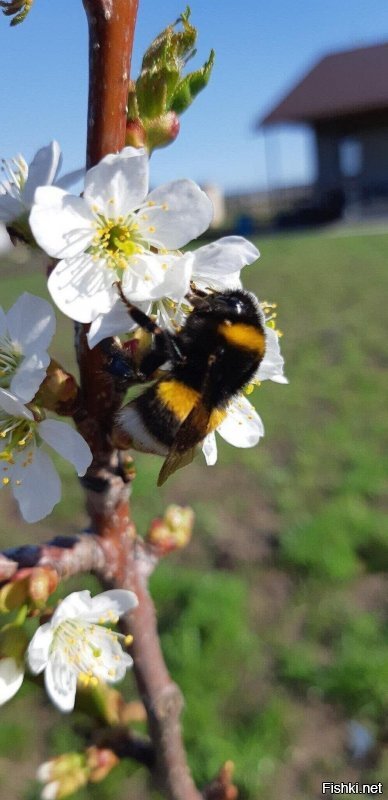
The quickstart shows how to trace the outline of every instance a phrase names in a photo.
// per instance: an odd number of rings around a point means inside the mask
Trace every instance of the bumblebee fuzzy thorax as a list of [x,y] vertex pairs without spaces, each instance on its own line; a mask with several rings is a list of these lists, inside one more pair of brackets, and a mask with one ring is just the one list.
[[152,349],[143,359],[141,369],[147,380],[164,361],[170,366],[153,383],[119,412],[116,429],[116,444],[126,447],[131,446],[139,450],[168,456],[162,471],[163,480],[179,466],[192,460],[196,447],[221,423],[227,412],[229,402],[249,383],[264,357],[265,349],[264,316],[254,296],[242,290],[215,293],[203,298],[195,298],[194,307],[180,330],[174,334],[156,332]]

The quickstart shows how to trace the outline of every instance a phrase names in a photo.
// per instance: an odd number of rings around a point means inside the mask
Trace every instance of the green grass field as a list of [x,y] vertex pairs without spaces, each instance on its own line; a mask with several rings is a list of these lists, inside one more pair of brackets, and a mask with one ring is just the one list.
[[[168,502],[190,503],[196,511],[196,534],[188,550],[159,566],[152,583],[167,662],[186,695],[184,727],[191,762],[198,782],[206,782],[225,759],[233,758],[242,800],[309,800],[320,797],[320,780],[388,780],[388,751],[384,723],[388,702],[388,644],[383,620],[387,590],[388,534],[386,511],[388,452],[386,309],[388,282],[388,235],[345,235],[313,234],[264,238],[259,244],[263,258],[245,272],[246,283],[263,299],[277,301],[289,386],[264,383],[250,396],[263,418],[267,435],[257,448],[242,451],[220,443],[218,465],[209,469],[199,458],[158,490],[154,486],[161,461],[153,456],[136,456],[138,475],[133,488],[133,512],[141,533]],[[33,784],[22,793],[43,754],[45,741],[51,753],[82,746],[86,723],[81,714],[76,715],[77,732],[48,708],[38,690],[25,686],[17,699],[1,711],[3,719],[0,735],[0,789],[9,797],[37,797]],[[7,512],[0,521],[1,545],[40,540],[53,534],[74,532],[85,524],[81,493],[72,472],[61,465],[65,497],[48,522],[27,527],[19,522],[13,505],[4,499]],[[131,765],[120,767],[106,783],[78,793],[75,798],[149,798],[143,773]],[[22,290],[44,294],[44,279],[20,262],[4,264],[0,302],[6,309]],[[377,738],[372,758],[361,763],[350,760],[346,745],[348,720],[359,720]],[[55,356],[67,366],[73,365],[71,321],[60,320]],[[34,717],[41,735],[28,742]]]

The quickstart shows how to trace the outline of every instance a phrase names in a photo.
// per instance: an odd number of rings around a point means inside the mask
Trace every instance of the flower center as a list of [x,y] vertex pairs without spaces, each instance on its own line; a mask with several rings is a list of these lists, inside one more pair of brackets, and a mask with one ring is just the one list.
[[92,254],[95,260],[104,259],[108,267],[114,270],[123,271],[128,265],[128,258],[137,254],[143,253],[145,249],[141,242],[141,237],[139,236],[137,223],[129,218],[120,217],[116,219],[111,218],[107,218],[97,214],[96,231],[92,243],[88,248],[86,252]]
[[[119,642],[120,638],[126,640],[123,635],[101,625],[87,622],[81,619],[66,619],[55,628],[50,648],[50,654],[56,653],[58,658],[63,658],[76,673],[79,680],[85,685],[96,685],[100,678],[114,681],[118,672],[117,667],[123,656],[123,652]],[[117,622],[117,618],[112,616],[112,622]]]
[[20,364],[23,358],[20,348],[6,336],[0,337],[0,388],[9,388],[12,376],[16,371]]

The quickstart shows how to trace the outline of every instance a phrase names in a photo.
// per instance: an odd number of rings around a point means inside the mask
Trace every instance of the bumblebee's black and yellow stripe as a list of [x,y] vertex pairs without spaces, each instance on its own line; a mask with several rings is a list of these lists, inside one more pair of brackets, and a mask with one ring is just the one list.
[[[145,377],[149,379],[149,373],[168,360],[170,364],[170,370],[120,411],[118,423],[133,448],[169,456],[174,453],[174,471],[183,455],[197,446],[209,432],[215,429],[222,420],[229,401],[252,379],[265,354],[264,318],[256,300],[250,293],[240,290],[221,292],[196,301],[194,309],[179,332],[173,335],[157,331],[157,345],[145,356],[140,368]],[[160,336],[165,340],[162,346]]]

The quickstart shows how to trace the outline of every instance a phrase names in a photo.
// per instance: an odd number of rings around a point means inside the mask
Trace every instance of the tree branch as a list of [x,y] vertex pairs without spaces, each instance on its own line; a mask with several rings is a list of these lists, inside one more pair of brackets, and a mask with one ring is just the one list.
[[98,537],[90,534],[82,534],[77,536],[65,537],[58,536],[46,543],[39,545],[26,545],[10,549],[0,554],[0,583],[10,580],[19,570],[28,567],[48,567],[56,571],[60,578],[66,578],[84,572],[106,573],[109,551]]
[[[115,414],[122,401],[107,373],[103,348],[99,346],[90,351],[87,345],[85,326],[78,326],[76,342],[77,355],[80,371],[81,411],[76,419],[79,429],[91,446],[94,458],[83,484],[87,491],[87,506],[92,522],[92,528],[100,539],[105,552],[110,550],[104,577],[106,585],[133,590],[138,595],[139,605],[129,619],[123,621],[124,628],[134,634],[133,652],[135,673],[140,694],[147,712],[149,732],[155,759],[151,769],[156,784],[170,800],[201,800],[202,796],[196,788],[191,777],[183,744],[179,720],[183,702],[181,692],[169,675],[161,651],[157,629],[155,610],[147,588],[147,577],[153,566],[149,550],[139,545],[129,510],[129,484],[125,480],[117,452],[113,448],[110,435]],[[129,69],[138,0],[83,0],[89,23],[89,93],[87,167],[92,167],[107,154],[119,150],[124,146]]]

